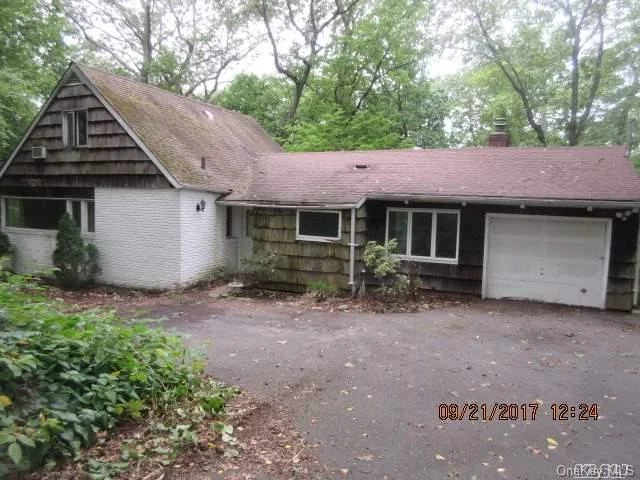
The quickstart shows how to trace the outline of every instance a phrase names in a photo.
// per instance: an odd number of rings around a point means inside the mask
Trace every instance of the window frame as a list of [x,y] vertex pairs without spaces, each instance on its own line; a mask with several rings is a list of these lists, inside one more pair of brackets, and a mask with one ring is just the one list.
[[[388,207],[386,210],[385,235],[385,246],[389,240],[389,220],[390,212],[407,212],[407,239],[406,250],[407,254],[394,254],[393,256],[402,260],[416,261],[430,263],[459,264],[460,236],[461,210],[457,209],[421,208],[402,208]],[[431,238],[430,251],[435,255],[437,240],[437,218],[439,213],[448,214],[456,214],[457,222],[455,258],[440,257],[434,256],[420,256],[411,254],[411,249],[413,229],[413,212],[426,213],[431,213]]]
[[[71,110],[64,110],[62,113],[62,137],[64,148],[85,148],[89,146],[88,117],[88,109],[75,109]],[[81,112],[85,112],[85,118],[86,143],[82,144],[78,144],[79,134],[79,128],[78,113]],[[71,114],[72,120],[72,124],[74,131],[74,140],[73,144],[67,144],[68,128],[66,120],[68,114]]]
[[23,196],[8,195],[1,197],[2,218],[1,221],[2,230],[8,233],[17,233],[56,236],[58,229],[50,229],[23,227],[11,226],[7,224],[7,199],[30,200],[42,200],[65,201],[65,212],[73,217],[73,202],[80,202],[81,210],[81,224],[80,228],[82,236],[91,239],[95,238],[95,231],[88,231],[88,211],[87,202],[93,202],[95,207],[95,199],[87,198],[51,197]]
[[[335,242],[341,240],[342,228],[342,210],[307,209],[296,209],[296,240],[320,242]],[[300,234],[300,213],[321,213],[338,214],[338,227],[337,236],[335,237],[307,235]]]

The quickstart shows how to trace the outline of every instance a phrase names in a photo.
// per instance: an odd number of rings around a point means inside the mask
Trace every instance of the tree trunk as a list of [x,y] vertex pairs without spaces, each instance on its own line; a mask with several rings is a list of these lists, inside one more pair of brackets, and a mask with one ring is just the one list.
[[143,31],[142,45],[143,49],[143,60],[141,74],[141,81],[145,83],[149,83],[149,70],[153,55],[151,37],[152,33],[151,22],[151,7],[149,1],[145,1],[144,6]]

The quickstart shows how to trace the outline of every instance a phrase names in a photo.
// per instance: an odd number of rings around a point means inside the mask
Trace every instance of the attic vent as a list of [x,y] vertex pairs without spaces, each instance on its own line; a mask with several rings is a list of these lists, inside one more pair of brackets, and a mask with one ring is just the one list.
[[47,155],[47,152],[46,147],[42,146],[34,146],[36,147],[32,147],[32,159],[46,159]]
[[66,82],[66,84],[75,84],[82,83],[79,77],[74,73],[72,73],[68,78]]
[[214,117],[213,113],[209,110],[203,110],[203,114],[209,119],[212,120]]
[[355,164],[355,169],[358,170],[365,170],[369,168],[368,164],[360,163],[362,164]]

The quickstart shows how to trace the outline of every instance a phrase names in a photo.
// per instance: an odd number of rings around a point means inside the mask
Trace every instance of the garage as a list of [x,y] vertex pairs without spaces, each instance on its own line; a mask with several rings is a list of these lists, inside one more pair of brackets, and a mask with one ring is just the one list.
[[597,218],[565,217],[529,215],[487,214],[486,219],[483,282],[483,297],[524,299],[589,307],[604,308],[605,303],[611,234],[611,219]]

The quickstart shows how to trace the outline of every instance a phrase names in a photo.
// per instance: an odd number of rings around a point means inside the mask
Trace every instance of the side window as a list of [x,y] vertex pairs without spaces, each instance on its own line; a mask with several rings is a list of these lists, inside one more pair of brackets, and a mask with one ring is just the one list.
[[71,111],[63,112],[63,142],[66,147],[88,146],[88,115],[86,110],[81,110],[77,111]]

